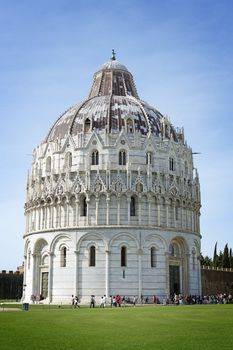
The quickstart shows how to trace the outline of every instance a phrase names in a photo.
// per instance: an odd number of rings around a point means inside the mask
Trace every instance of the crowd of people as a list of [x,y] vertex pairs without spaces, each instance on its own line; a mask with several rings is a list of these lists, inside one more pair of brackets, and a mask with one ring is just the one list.
[[[165,298],[161,301],[156,295],[150,296],[143,296],[139,297],[135,296],[131,297],[127,296],[121,296],[118,294],[114,296],[106,297],[106,295],[101,296],[99,301],[96,301],[95,295],[91,295],[90,300],[90,308],[93,308],[97,306],[101,308],[105,308],[108,304],[111,307],[120,307],[128,305],[136,306],[134,305],[139,304],[152,304],[175,305],[182,305],[205,304],[212,304],[210,303],[219,304],[224,304],[233,302],[232,295],[224,293],[218,293],[220,294],[202,296],[196,295],[192,295],[188,294],[184,296],[181,294],[175,294],[169,298]],[[71,301],[73,308],[80,307],[79,302],[79,297],[72,295]]]

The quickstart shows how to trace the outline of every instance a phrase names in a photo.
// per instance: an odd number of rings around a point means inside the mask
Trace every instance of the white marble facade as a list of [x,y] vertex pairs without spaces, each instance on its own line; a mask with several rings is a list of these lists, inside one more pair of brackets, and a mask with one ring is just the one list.
[[71,294],[78,295],[82,302],[89,301],[90,295],[95,294],[98,299],[101,295],[150,296],[156,295],[161,299],[175,293],[201,294],[200,263],[200,188],[198,174],[193,164],[192,149],[185,143],[183,130],[174,128],[167,118],[154,108],[139,99],[131,73],[113,57],[95,73],[90,94],[87,100],[70,108],[53,125],[46,139],[34,151],[32,169],[28,177],[25,209],[26,227],[24,236],[25,244],[25,267],[23,300],[30,300],[32,294],[44,296],[45,302],[60,303],[70,302]]

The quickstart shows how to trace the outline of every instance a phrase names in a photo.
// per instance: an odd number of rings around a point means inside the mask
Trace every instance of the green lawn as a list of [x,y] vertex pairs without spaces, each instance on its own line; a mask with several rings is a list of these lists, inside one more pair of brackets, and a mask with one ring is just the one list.
[[145,349],[155,350],[160,349],[166,350],[199,349],[208,350],[233,349],[233,305],[197,305],[195,306],[154,306],[117,308],[93,309],[82,307],[78,309],[42,309],[32,308],[28,311],[16,311],[0,312],[0,346],[2,350],[14,349],[21,350],[60,349],[64,350],[95,349],[105,350],[122,349],[130,350]]

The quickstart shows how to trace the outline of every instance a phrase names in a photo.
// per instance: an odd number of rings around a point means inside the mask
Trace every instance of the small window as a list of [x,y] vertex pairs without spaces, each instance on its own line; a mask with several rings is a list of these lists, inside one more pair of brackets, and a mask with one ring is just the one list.
[[84,130],[86,132],[90,131],[91,125],[90,119],[86,119],[85,121]]
[[98,165],[99,163],[99,154],[97,150],[95,151],[93,151],[92,154],[92,165]]
[[131,197],[130,206],[130,216],[136,216],[135,200],[135,198],[133,197]]
[[179,255],[179,248],[177,244],[176,243],[172,243],[170,246],[170,252],[171,256],[175,257],[179,257],[180,253]]
[[156,267],[156,249],[157,248],[153,247],[151,249],[151,267]]
[[146,164],[151,165],[152,163],[152,153],[151,152],[147,152],[146,155]]
[[119,165],[126,165],[126,152],[123,150],[119,152]]
[[121,248],[121,267],[126,267],[127,263],[126,265],[126,260],[127,250],[125,249],[128,249],[124,246],[122,247]]
[[95,266],[96,264],[96,250],[95,246],[91,246],[90,248],[89,257],[89,266]]
[[46,172],[51,172],[51,157],[49,157],[51,156],[47,157],[46,162]]
[[65,158],[65,166],[66,168],[70,168],[72,165],[72,156],[71,152],[67,152]]
[[128,119],[126,123],[127,129],[127,133],[133,133],[133,121],[130,119]]
[[85,216],[86,218],[87,214],[87,205],[86,198],[85,196],[82,200],[81,205],[81,216]]
[[67,249],[66,247],[62,247],[61,252],[61,262],[60,266],[62,267],[66,267],[66,264],[67,260],[66,262],[67,254]]
[[170,157],[169,160],[169,170],[171,171],[175,171],[175,162],[173,157]]

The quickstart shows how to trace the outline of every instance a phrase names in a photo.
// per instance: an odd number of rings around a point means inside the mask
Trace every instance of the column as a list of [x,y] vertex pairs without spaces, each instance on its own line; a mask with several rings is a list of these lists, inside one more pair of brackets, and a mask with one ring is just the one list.
[[79,202],[80,204],[79,199],[78,197],[75,202],[76,204],[76,226],[80,225],[79,224]]
[[176,212],[176,206],[174,202],[172,208],[173,206],[173,226],[176,227],[177,227]]
[[109,206],[110,202],[110,198],[108,194],[107,193],[106,202],[106,225],[109,225],[109,208],[110,204]]
[[161,212],[160,199],[158,199],[157,202],[157,216],[158,226],[162,225],[161,224]]
[[60,229],[61,225],[61,201],[59,198],[57,205],[58,203],[58,208],[57,215],[58,213],[58,218],[57,223],[58,221],[58,226]]
[[141,194],[139,194],[138,197],[138,220],[140,226],[141,224]]
[[74,251],[75,255],[75,261],[74,278],[74,293],[73,291],[74,296],[77,295],[79,295],[80,291],[78,289],[78,283],[79,271],[78,273],[79,265],[79,251],[77,250]]
[[118,194],[117,201],[117,225],[120,225],[120,197]]
[[169,213],[169,208],[167,200],[165,203],[166,209],[166,226],[169,227],[169,221],[168,223]]
[[39,272],[37,270],[38,266],[37,265],[37,254],[32,254],[32,266],[33,264],[32,269],[32,293],[30,294],[38,295],[39,291],[38,280],[38,276]]
[[131,220],[130,213],[130,208],[131,198],[127,198],[128,210],[128,225],[130,225],[130,218]]
[[68,198],[67,197],[66,204],[66,226],[69,227],[70,226],[69,213],[69,209],[70,203]]
[[52,284],[53,280],[53,258],[54,254],[53,252],[49,252],[49,266],[48,283],[48,299],[50,304],[52,301],[52,296],[53,282]]
[[41,215],[41,210],[39,205],[37,206],[38,216],[37,225],[37,229],[40,230],[40,229],[41,225],[40,227]]
[[141,248],[138,251],[138,296],[140,299],[141,301],[142,289],[142,256],[143,252]]
[[148,225],[151,226],[151,209],[152,201],[150,198],[148,201]]
[[109,293],[109,259],[110,251],[108,250],[104,251],[106,252],[106,264],[105,279],[106,286],[105,291],[106,296],[108,299]]
[[169,268],[169,252],[166,252],[164,255],[165,259],[166,275],[166,284],[165,288],[166,298],[169,298],[170,294],[170,283]]
[[54,204],[53,202],[50,203],[50,207],[51,219],[50,228],[53,228],[54,226],[54,207],[55,209]]
[[98,225],[98,221],[99,211],[99,198],[96,197],[95,201],[96,199],[96,225]]
[[87,220],[86,224],[89,225],[89,204],[90,200],[87,196],[86,198],[87,209],[87,213],[86,220]]

